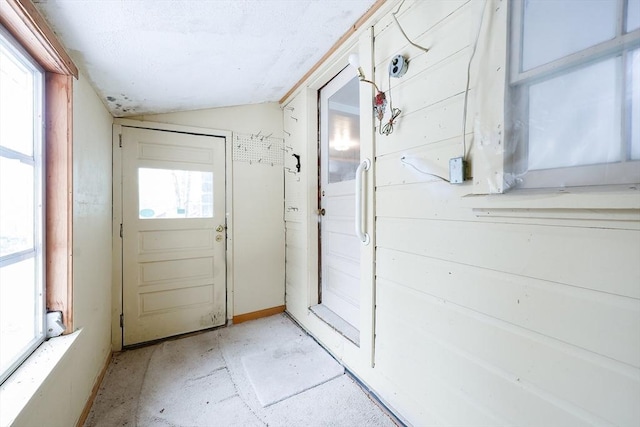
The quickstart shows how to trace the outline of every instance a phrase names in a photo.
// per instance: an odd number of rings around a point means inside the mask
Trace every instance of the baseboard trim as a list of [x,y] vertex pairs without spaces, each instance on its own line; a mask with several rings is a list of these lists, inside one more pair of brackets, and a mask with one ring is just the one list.
[[236,316],[234,315],[232,320],[234,325],[236,324],[248,321],[270,316],[281,313],[285,311],[286,307],[284,304],[280,306],[274,307],[243,314]]
[[100,373],[95,382],[90,395],[78,420],[76,427],[82,427],[87,419],[101,384],[112,359],[113,353],[114,352],[110,352]]

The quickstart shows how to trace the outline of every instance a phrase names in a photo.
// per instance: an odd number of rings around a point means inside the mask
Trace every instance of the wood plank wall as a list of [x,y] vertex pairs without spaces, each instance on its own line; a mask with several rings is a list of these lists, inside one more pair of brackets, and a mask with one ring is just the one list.
[[[314,187],[317,183],[317,143],[312,143],[317,127],[317,117],[316,96],[305,90],[285,107],[283,117],[285,154],[284,158],[285,170],[285,203],[284,210],[286,230],[285,266],[286,276],[286,289],[285,302],[288,311],[303,316],[309,306],[317,303],[317,291],[314,295],[310,287],[318,273],[317,262],[313,260],[317,245],[317,229],[314,234],[313,211],[317,203],[317,191]],[[300,172],[296,172],[296,160],[293,153],[300,155],[301,167]]]
[[[401,53],[409,57],[409,70],[403,78],[391,80],[394,105],[404,111],[392,135],[375,137],[376,293],[375,367],[369,369],[346,356],[344,362],[356,367],[356,373],[411,424],[476,425],[639,425],[640,419],[640,194],[632,188],[547,190],[475,197],[472,183],[455,187],[401,162],[402,156],[420,169],[448,176],[448,159],[462,154],[462,120],[467,67],[482,8],[477,1],[406,1],[398,17],[407,35],[431,49],[427,54],[408,44],[388,13],[374,22],[376,82],[387,90],[386,66],[393,55]],[[315,289],[308,285],[316,273],[313,235],[314,176],[304,170],[300,175],[285,172],[286,268],[287,309],[332,350],[341,337],[327,337],[306,314]],[[317,143],[310,91],[302,90],[287,105],[295,110],[284,110],[285,142],[313,162]],[[473,139],[477,80],[472,78],[467,125],[467,143]],[[505,1],[489,0],[487,14],[507,5]],[[507,21],[485,16],[485,25],[500,26]]]

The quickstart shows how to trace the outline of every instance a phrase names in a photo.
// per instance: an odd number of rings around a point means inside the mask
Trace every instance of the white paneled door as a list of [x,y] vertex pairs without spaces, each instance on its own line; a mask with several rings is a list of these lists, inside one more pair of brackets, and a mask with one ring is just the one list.
[[225,206],[225,139],[218,137],[136,128],[122,126],[122,192],[123,316],[123,344],[130,345],[222,325],[226,318],[226,273],[225,250],[226,241]]
[[320,91],[320,159],[320,198],[321,292],[320,303],[359,330],[360,302],[360,259],[361,243],[354,232],[355,212],[355,176],[360,160],[360,138],[359,81],[351,69],[347,68],[340,73]]

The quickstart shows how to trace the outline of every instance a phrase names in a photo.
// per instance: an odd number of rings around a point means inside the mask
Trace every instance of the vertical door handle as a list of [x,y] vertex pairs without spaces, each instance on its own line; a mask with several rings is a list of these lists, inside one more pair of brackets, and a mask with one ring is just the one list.
[[362,178],[365,171],[369,170],[371,163],[369,159],[365,159],[357,168],[355,176],[355,231],[357,236],[364,245],[368,245],[370,241],[370,237],[368,233],[364,232],[363,227],[364,217],[363,219],[362,190]]

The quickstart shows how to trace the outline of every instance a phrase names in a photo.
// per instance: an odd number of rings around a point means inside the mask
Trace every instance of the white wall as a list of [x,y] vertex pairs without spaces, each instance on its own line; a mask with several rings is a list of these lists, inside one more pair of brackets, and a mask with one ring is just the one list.
[[[640,198],[637,187],[515,191],[502,195],[475,195],[491,187],[484,180],[498,163],[473,137],[502,127],[507,1],[487,1],[481,38],[472,69],[466,132],[476,179],[456,187],[401,163],[403,156],[419,169],[448,176],[448,159],[462,154],[462,121],[467,65],[485,2],[445,1],[406,1],[398,18],[408,36],[430,49],[427,54],[408,44],[388,13],[397,9],[399,2],[391,2],[373,19],[375,76],[368,72],[385,91],[388,87],[387,63],[398,52],[409,57],[409,70],[403,78],[392,80],[393,104],[404,111],[390,137],[375,135],[375,164],[370,175],[375,181],[375,280],[371,285],[376,298],[373,366],[367,346],[356,347],[308,312],[308,306],[317,296],[317,240],[313,241],[315,225],[316,175],[303,175],[301,182],[286,174],[286,202],[302,208],[287,216],[287,310],[406,420],[413,425],[610,425],[636,425],[640,424]],[[317,147],[314,92],[345,64],[345,51],[339,49],[285,104],[302,112],[303,123],[283,118],[294,148],[312,155]],[[363,39],[369,29],[363,28],[349,43],[363,55]]]
[[[284,231],[283,210],[284,188],[282,166],[275,166],[237,161],[232,163],[233,171],[233,235],[228,237],[233,241],[232,289],[233,312],[235,316],[284,305]],[[282,111],[277,103],[263,104],[134,117],[140,120],[231,131],[240,134],[257,134],[283,138]]]
[[14,426],[74,426],[80,416],[97,378],[111,353],[111,188],[112,184],[111,151],[111,134],[112,118],[85,78],[81,75],[78,81],[74,81],[73,100],[73,274],[74,288],[73,303],[75,328],[82,330],[76,341],[17,418]]

